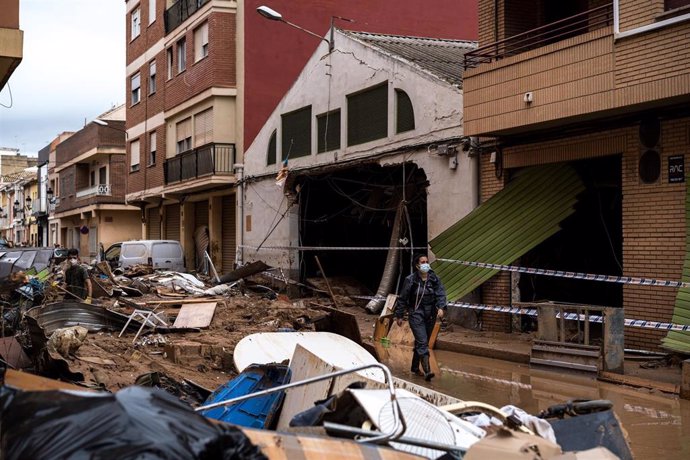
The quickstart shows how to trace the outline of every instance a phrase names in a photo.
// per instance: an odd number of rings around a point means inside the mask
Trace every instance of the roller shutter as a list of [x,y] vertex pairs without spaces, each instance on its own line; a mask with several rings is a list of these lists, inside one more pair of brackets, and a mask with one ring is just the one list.
[[161,220],[159,210],[158,208],[152,208],[147,210],[147,239],[161,239],[161,231],[160,226]]
[[196,202],[194,206],[195,212],[195,229],[201,226],[208,226],[209,222],[209,206],[208,201],[203,201],[199,202]]
[[165,207],[165,239],[175,240],[180,241],[180,234],[181,236],[180,227],[180,204],[173,204]]
[[236,209],[235,202],[235,195],[231,195],[223,198],[222,207],[222,272],[226,273],[232,270],[234,265],[236,249],[236,222],[235,213]]

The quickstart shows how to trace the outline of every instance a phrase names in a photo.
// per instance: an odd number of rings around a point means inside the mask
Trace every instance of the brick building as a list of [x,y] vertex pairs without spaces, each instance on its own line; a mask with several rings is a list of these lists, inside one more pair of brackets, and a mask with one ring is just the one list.
[[[560,222],[561,230],[520,255],[515,262],[525,266],[601,274],[680,280],[685,274],[688,190],[683,168],[690,152],[690,5],[687,0],[629,0],[572,2],[479,0],[479,48],[466,56],[464,112],[465,133],[480,140],[481,198],[486,201],[523,172],[548,164],[567,165],[578,172],[584,186],[571,215]],[[482,301],[488,304],[508,305],[513,301],[550,300],[624,307],[626,318],[687,323],[688,308],[679,289],[577,281],[524,275],[513,281],[507,272],[501,272],[482,285]],[[689,351],[689,336],[647,329],[626,328],[626,347],[653,349],[659,347],[661,338],[667,348]],[[511,330],[509,315],[485,313],[483,324],[486,329]],[[539,197],[536,193],[522,208],[533,208]],[[559,177],[555,177],[550,189],[558,189]]]
[[[181,240],[189,268],[195,268],[204,250],[208,251],[219,273],[232,270],[236,252],[236,185],[238,181],[235,165],[242,163],[244,147],[250,143],[318,45],[319,40],[281,24],[265,20],[255,12],[260,1],[190,0],[126,0],[127,42],[126,74],[127,92],[127,202],[142,208],[147,223],[142,236],[148,238],[165,238]],[[470,39],[476,39],[476,3],[469,1],[441,0],[437,9],[419,8],[418,2],[389,0],[373,6],[366,0],[343,2],[330,0],[298,2],[278,1],[271,4],[292,21],[325,36],[333,15],[356,19],[356,29]]]
[[83,259],[96,257],[100,242],[106,248],[114,242],[137,238],[141,235],[141,213],[137,207],[125,204],[125,179],[127,170],[125,148],[124,107],[120,106],[103,114],[74,133],[63,133],[42,152],[48,156],[48,178],[46,196],[49,200],[48,233],[48,244],[60,243],[64,247],[78,248]]

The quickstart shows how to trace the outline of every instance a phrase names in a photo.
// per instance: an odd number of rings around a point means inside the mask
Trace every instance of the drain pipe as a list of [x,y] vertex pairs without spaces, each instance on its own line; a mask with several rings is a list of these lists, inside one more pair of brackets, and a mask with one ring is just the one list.
[[236,200],[238,204],[239,223],[238,227],[239,235],[239,244],[237,245],[236,258],[236,266],[242,266],[244,263],[243,257],[244,243],[244,167],[243,163],[236,163],[234,166],[235,172],[237,179],[237,184]]
[[678,23],[690,20],[690,13],[683,14],[678,16],[629,30],[620,33],[620,0],[614,0],[613,5],[613,22],[614,40],[633,36],[666,27]]

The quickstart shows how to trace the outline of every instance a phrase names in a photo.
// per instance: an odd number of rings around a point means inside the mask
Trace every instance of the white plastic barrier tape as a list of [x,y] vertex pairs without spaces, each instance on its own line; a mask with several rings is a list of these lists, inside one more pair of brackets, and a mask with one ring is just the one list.
[[607,282],[612,283],[635,285],[670,287],[690,287],[690,282],[660,280],[647,278],[607,275],[562,271],[532,268],[506,265],[448,259],[436,259],[438,261],[482,268],[530,274],[582,280]]

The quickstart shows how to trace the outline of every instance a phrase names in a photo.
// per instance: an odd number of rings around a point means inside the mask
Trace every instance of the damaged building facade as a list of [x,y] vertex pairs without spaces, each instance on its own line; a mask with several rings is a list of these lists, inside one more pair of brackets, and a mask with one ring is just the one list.
[[[482,141],[480,149],[482,208],[500,193],[513,205],[541,219],[550,213],[561,228],[554,234],[545,233],[527,246],[513,240],[511,258],[502,258],[494,251],[486,251],[470,260],[585,273],[688,281],[686,244],[688,191],[684,168],[690,149],[690,33],[690,12],[687,1],[644,2],[625,0],[566,3],[480,0],[480,47],[466,56],[464,111],[465,133]],[[482,302],[491,305],[509,305],[513,302],[552,301],[623,307],[626,318],[688,324],[687,290],[635,284],[616,284],[529,275],[516,276],[502,270],[481,286]],[[626,347],[653,349],[662,346],[677,351],[690,351],[689,334],[627,327]],[[571,194],[576,199],[563,215],[542,205],[544,195],[563,192],[573,170],[581,182]],[[509,331],[516,328],[508,314],[485,312],[484,329]],[[542,186],[523,193],[510,185],[527,175]],[[487,226],[501,225],[501,217],[483,220]],[[462,244],[477,244],[483,236],[475,236]]]
[[412,249],[388,251],[389,247],[421,248],[416,251],[424,253],[428,241],[477,206],[478,174],[477,159],[470,157],[463,147],[462,86],[462,56],[477,45],[473,42],[374,34],[334,29],[334,49],[329,52],[328,43],[321,44],[247,150],[245,158],[245,180],[242,186],[243,199],[238,212],[243,226],[240,248],[245,262],[260,260],[284,270],[293,280],[319,276],[317,256],[328,276],[349,276],[376,293],[385,267],[391,281],[409,272]]

